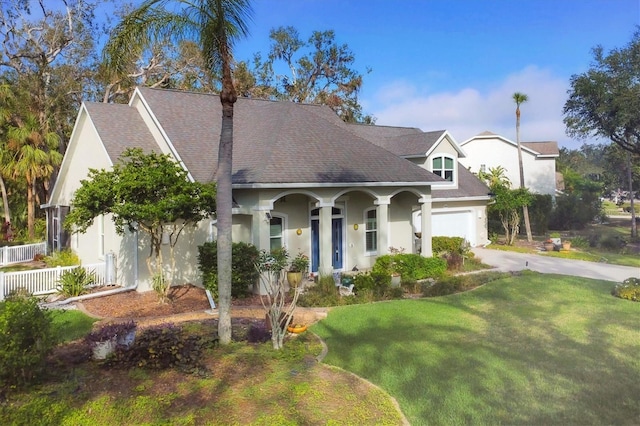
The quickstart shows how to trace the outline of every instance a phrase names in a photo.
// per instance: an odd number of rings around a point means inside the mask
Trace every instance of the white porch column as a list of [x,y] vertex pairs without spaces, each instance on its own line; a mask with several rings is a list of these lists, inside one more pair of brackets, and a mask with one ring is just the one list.
[[432,224],[431,211],[432,203],[431,196],[429,195],[419,199],[421,206],[421,255],[424,257],[432,257]]
[[377,205],[377,251],[378,255],[389,254],[389,207],[390,201],[388,197],[382,197],[373,202]]
[[269,221],[266,216],[267,210],[254,210],[252,216],[252,243],[260,250],[270,251],[270,226]]
[[334,255],[333,251],[332,240],[332,205],[322,205],[319,210],[319,266],[318,271],[320,275],[327,275],[331,276],[333,272],[332,260]]

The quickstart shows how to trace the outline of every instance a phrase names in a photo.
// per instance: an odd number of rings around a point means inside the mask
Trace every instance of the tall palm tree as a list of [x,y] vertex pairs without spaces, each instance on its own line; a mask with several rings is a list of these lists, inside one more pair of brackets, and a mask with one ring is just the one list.
[[50,178],[56,167],[62,163],[62,155],[58,150],[60,138],[55,132],[50,132],[43,129],[36,114],[27,112],[21,117],[16,117],[16,124],[9,127],[7,134],[8,138],[6,147],[10,157],[9,163],[2,169],[9,170],[14,179],[25,178],[27,189],[27,226],[29,239],[35,239],[35,211],[37,192],[37,184],[40,179],[46,180]]
[[140,52],[161,40],[170,40],[177,42],[190,39],[195,41],[202,50],[204,62],[209,65],[211,76],[222,75],[222,86],[220,97],[222,108],[222,122],[218,156],[217,183],[218,273],[219,309],[218,335],[222,344],[228,344],[231,340],[231,269],[232,179],[233,123],[234,104],[238,97],[233,83],[231,67],[233,42],[248,34],[247,22],[252,14],[250,0],[144,0],[141,5],[125,17],[114,29],[104,49],[104,57],[107,68],[120,76],[126,69],[126,60],[130,57],[130,51]]
[[[520,183],[520,188],[525,188],[522,154],[522,149],[520,139],[520,119],[521,115],[520,108],[521,104],[528,101],[528,95],[518,92],[516,92],[511,96],[516,104],[516,136],[518,152],[519,171]],[[528,242],[533,242],[528,210],[528,205],[523,205],[523,213]]]

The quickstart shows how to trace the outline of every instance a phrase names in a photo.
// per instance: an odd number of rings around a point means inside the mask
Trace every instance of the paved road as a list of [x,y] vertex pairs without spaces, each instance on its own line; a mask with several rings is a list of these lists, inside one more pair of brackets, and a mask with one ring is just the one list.
[[565,259],[534,254],[526,254],[482,248],[473,248],[472,250],[477,257],[481,259],[483,263],[496,267],[501,271],[516,271],[527,269],[543,273],[552,273],[576,276],[620,282],[629,277],[636,277],[640,278],[640,268],[634,267],[629,267],[609,264]]

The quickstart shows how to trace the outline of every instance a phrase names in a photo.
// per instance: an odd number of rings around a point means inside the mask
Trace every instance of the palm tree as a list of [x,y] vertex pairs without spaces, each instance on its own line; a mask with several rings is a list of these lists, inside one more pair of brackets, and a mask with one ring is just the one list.
[[509,179],[506,175],[506,170],[502,166],[498,166],[493,168],[489,168],[488,172],[479,171],[478,177],[482,180],[491,188],[495,186],[500,186],[508,188],[512,187]]
[[7,164],[3,166],[3,170],[8,170],[14,179],[25,179],[27,188],[27,226],[29,239],[35,239],[35,211],[37,192],[37,184],[40,179],[46,180],[50,178],[56,167],[62,163],[62,155],[58,150],[60,137],[55,133],[43,130],[38,118],[35,114],[27,112],[21,117],[15,117],[16,125],[9,126],[7,134],[8,139],[6,148],[10,158]]
[[232,57],[231,52],[234,41],[249,34],[246,22],[251,17],[252,11],[249,0],[145,0],[140,6],[126,16],[114,29],[104,51],[105,67],[120,76],[126,69],[126,60],[131,57],[130,51],[141,52],[158,41],[167,39],[177,42],[192,39],[201,47],[204,62],[210,66],[211,76],[221,75],[222,85],[220,96],[222,107],[222,122],[218,156],[217,183],[217,194],[218,262],[219,312],[218,333],[221,344],[228,344],[231,340],[231,265],[232,185],[233,116],[237,95],[233,82],[231,67]]
[[[520,119],[521,115],[520,108],[521,104],[528,101],[528,95],[518,92],[516,92],[511,96],[516,104],[516,136],[518,152],[519,171],[520,181],[520,188],[525,188],[524,177],[521,142],[520,141]],[[523,213],[528,242],[533,242],[530,223],[528,209],[528,205],[523,205]]]

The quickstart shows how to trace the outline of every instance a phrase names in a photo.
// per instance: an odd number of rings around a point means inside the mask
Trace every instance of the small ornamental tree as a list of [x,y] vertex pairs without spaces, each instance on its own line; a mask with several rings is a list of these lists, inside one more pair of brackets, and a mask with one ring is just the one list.
[[[90,170],[88,179],[81,181],[81,187],[75,192],[70,213],[66,217],[64,225],[69,231],[84,233],[98,215],[111,214],[118,234],[140,230],[150,237],[150,251],[146,262],[150,274],[154,279],[154,288],[159,294],[162,301],[166,301],[175,269],[174,249],[182,232],[187,228],[212,215],[215,211],[215,187],[213,183],[205,184],[191,181],[186,170],[167,155],[154,153],[144,154],[140,148],[126,150],[112,170]],[[162,251],[163,234],[169,237],[170,259],[169,269],[171,277],[165,277]]]
[[261,302],[271,327],[271,336],[273,348],[277,350],[282,349],[287,329],[293,318],[294,313],[300,293],[300,288],[296,287],[291,290],[294,292],[291,300],[287,306],[287,293],[285,289],[284,278],[284,271],[289,261],[289,255],[285,247],[271,251],[270,254],[263,250],[259,254],[255,267],[260,275],[260,279],[264,287],[265,293],[260,296]]
[[496,185],[490,188],[492,192],[495,196],[494,203],[489,205],[489,212],[497,212],[505,232],[505,243],[512,246],[518,234],[520,221],[520,213],[525,205],[528,205],[532,200],[532,194],[525,188],[511,189],[503,185]]

